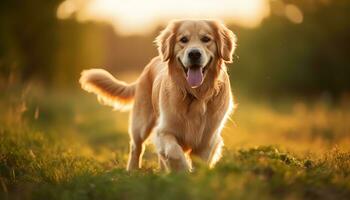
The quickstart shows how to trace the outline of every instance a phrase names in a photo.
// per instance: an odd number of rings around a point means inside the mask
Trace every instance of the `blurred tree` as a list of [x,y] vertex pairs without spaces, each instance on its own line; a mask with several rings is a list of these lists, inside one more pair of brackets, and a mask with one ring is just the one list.
[[21,1],[7,0],[1,0],[0,5],[0,39],[1,43],[0,48],[0,67],[1,73],[9,75],[8,74],[14,71],[21,75],[22,79],[25,80],[35,77],[43,80],[44,81],[49,81],[53,74],[52,73],[53,60],[54,54],[57,49],[57,21],[55,12],[61,0],[25,0]]
[[303,22],[300,24],[295,24],[291,22],[283,15],[284,13],[280,6],[276,5],[276,1],[271,1],[272,14],[259,28],[252,30],[242,29],[237,27],[233,27],[239,37],[237,52],[238,57],[233,64],[231,79],[240,92],[249,91],[250,94],[269,95],[313,95],[322,93],[339,94],[350,89],[350,65],[349,67],[350,40],[350,1],[343,0],[331,1],[309,1],[296,0],[292,1],[285,1],[285,4],[293,3],[299,7],[303,14]]

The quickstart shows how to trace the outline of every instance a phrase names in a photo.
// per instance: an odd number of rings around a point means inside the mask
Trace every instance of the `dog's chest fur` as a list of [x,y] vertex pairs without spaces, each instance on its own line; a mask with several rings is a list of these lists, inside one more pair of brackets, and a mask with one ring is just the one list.
[[174,133],[179,143],[186,149],[193,149],[198,147],[202,145],[206,141],[208,137],[210,138],[214,131],[210,131],[212,124],[219,123],[219,119],[215,119],[211,110],[213,109],[208,109],[209,104],[208,101],[196,99],[194,96],[188,94],[184,99],[177,99],[176,103],[173,107],[173,112],[167,114],[170,116],[166,117],[176,123],[171,124],[178,124],[178,127],[173,127],[175,131]]
[[204,132],[206,127],[205,127],[207,123],[206,122],[208,119],[210,122],[210,116],[208,116],[207,111],[207,103],[194,98],[193,96],[190,96],[185,100],[187,105],[186,109],[182,110],[181,111],[182,118],[186,119],[185,124],[185,132],[181,137],[183,141],[185,146],[190,146],[188,147],[193,148],[199,146],[202,140]]
[[[204,147],[208,144],[215,133],[219,133],[218,129],[222,123],[226,114],[229,109],[230,94],[222,87],[208,84],[190,92],[191,91],[184,91],[184,87],[181,87],[181,84],[177,84],[169,79],[160,79],[153,84],[158,87],[153,88],[154,95],[153,96],[154,105],[157,115],[157,132],[160,134],[171,134],[175,136],[178,142],[184,149],[193,150]],[[222,82],[220,85],[224,85]]]

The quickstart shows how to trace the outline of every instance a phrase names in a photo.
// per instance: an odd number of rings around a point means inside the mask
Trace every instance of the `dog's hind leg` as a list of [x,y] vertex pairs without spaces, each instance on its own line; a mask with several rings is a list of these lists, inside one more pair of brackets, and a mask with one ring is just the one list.
[[[147,139],[151,132],[153,128],[155,120],[153,118],[143,119],[143,120],[138,118],[141,116],[136,117],[136,115],[132,122],[130,129],[130,143],[129,158],[127,166],[128,171],[140,168],[142,167],[142,157],[145,147],[144,148],[144,143]],[[148,121],[143,121],[146,120]]]
[[129,158],[127,166],[128,171],[140,168],[142,167],[142,156],[145,148],[144,145],[145,140],[147,139],[151,132],[154,124],[154,122],[149,122],[149,124],[146,124],[142,126],[134,125],[133,124],[131,128],[130,139],[130,143]]
[[154,114],[150,95],[151,93],[150,84],[144,83],[142,79],[139,87],[136,93],[135,100],[131,115],[130,122],[130,127],[129,131],[130,135],[130,150],[128,163],[127,168],[128,171],[136,169],[141,168],[142,161],[142,157],[144,150],[144,143],[149,136],[155,124],[156,118]]

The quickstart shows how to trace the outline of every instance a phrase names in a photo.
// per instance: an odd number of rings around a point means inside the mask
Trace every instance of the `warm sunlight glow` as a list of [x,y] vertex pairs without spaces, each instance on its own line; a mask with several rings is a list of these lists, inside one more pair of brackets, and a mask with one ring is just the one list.
[[58,7],[57,14],[58,19],[65,19],[71,17],[75,17],[79,22],[93,21],[106,22],[112,24],[117,33],[126,35],[131,34],[140,34],[154,30],[159,24],[175,18],[215,18],[242,26],[249,27],[255,27],[259,25],[263,19],[269,15],[270,11],[268,0],[194,0],[190,1],[186,0],[130,0],[126,1],[120,0],[66,0]]
[[300,9],[296,6],[292,4],[288,4],[287,6],[286,4],[285,10],[285,14],[288,19],[292,22],[296,24],[298,24],[302,23],[303,19],[303,14]]

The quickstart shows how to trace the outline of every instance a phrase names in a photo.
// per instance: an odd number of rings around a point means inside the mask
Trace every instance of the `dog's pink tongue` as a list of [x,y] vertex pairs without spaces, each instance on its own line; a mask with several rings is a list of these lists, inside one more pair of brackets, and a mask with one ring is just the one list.
[[192,88],[194,88],[200,86],[202,84],[203,78],[202,70],[201,68],[197,68],[195,69],[189,69],[187,73],[187,81]]

